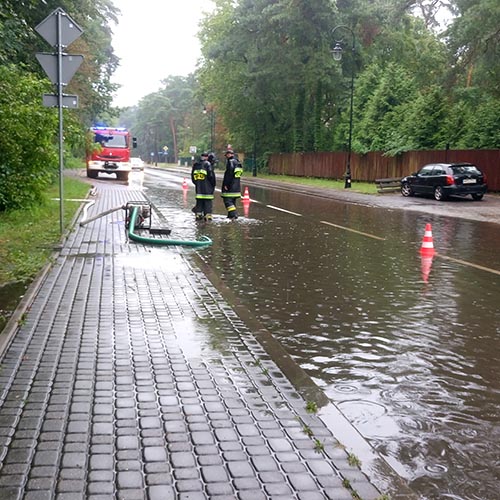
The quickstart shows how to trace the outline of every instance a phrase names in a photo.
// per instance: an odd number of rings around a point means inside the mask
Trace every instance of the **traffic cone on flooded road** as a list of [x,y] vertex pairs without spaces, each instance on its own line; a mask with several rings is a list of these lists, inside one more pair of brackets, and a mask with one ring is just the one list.
[[434,249],[432,231],[431,223],[427,223],[425,229],[424,237],[421,245],[420,252],[422,256],[433,256],[435,251]]
[[427,256],[423,254],[421,256],[421,271],[422,279],[424,283],[428,283],[428,281],[431,270],[433,260],[433,256],[431,255]]
[[188,189],[188,186],[186,178],[183,179],[182,188],[184,189]]
[[250,199],[248,187],[245,187],[244,192],[242,199],[242,202],[248,202],[252,201]]

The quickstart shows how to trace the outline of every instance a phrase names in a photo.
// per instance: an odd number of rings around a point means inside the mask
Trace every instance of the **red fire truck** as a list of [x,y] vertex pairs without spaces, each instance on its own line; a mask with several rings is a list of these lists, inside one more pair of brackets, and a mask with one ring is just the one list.
[[130,132],[125,128],[116,128],[101,126],[91,127],[89,134],[90,134],[89,146],[87,152],[87,176],[90,178],[97,178],[99,172],[110,173],[116,173],[117,180],[127,180],[132,167],[130,162],[131,150],[132,147],[137,147],[137,143],[135,138],[131,138]]

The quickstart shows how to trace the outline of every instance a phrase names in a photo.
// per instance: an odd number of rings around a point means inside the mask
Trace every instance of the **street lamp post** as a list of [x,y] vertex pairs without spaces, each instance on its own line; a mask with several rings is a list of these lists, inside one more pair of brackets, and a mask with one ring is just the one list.
[[212,105],[209,109],[205,106],[204,105],[203,113],[205,114],[209,113],[210,129],[210,151],[213,152],[215,136],[215,110]]
[[[351,71],[350,94],[350,106],[349,125],[348,148],[347,164],[345,178],[345,188],[351,188],[351,160],[352,140],[353,118],[353,106],[354,84],[354,65],[352,60],[351,63]],[[339,61],[342,59],[343,47],[342,48],[343,40],[341,39],[336,42],[336,46],[332,49],[333,59]],[[352,55],[354,55],[355,49],[355,36],[353,30],[347,26],[343,25],[339,25],[334,28],[332,32],[332,37],[338,29],[344,29],[349,31],[352,36]]]

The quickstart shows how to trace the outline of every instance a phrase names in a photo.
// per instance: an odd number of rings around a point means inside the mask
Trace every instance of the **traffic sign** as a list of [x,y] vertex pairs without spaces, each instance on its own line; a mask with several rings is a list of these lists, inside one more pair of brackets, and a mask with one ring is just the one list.
[[83,31],[61,8],[57,8],[38,25],[34,28],[47,42],[57,50],[55,54],[39,53],[35,55],[52,83],[56,85],[57,94],[43,94],[43,105],[47,107],[58,107],[59,123],[59,191],[60,233],[64,233],[63,186],[64,156],[63,135],[63,108],[76,108],[78,104],[78,97],[63,94],[63,86],[69,82],[83,61],[83,56],[63,54],[63,48],[69,45],[81,35]]
[[[39,24],[34,28],[51,46],[55,47],[59,44],[66,47],[82,35],[83,30],[73,21],[69,15],[64,12],[61,8],[57,8],[50,14]],[[60,40],[58,40],[58,19],[60,19]]]
[[[62,108],[78,108],[78,96],[74,95],[62,94]],[[43,94],[43,105],[46,107],[58,107],[59,103],[58,95],[52,94]]]
[[61,81],[59,81],[58,68],[58,54],[41,53],[37,53],[36,57],[52,83],[57,84],[67,85],[74,75],[77,70],[83,62],[83,55],[78,55],[62,54],[61,65]]

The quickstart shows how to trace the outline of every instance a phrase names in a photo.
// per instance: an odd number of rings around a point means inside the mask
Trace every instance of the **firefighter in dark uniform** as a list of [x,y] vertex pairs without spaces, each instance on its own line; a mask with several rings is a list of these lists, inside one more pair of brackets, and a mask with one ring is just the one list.
[[208,161],[208,153],[202,153],[199,161],[194,163],[192,168],[191,177],[192,181],[195,186],[195,192],[196,204],[193,211],[195,212],[196,220],[203,220],[207,221],[212,220],[212,215],[214,194],[216,183],[216,178],[212,163]]
[[236,207],[236,203],[239,198],[241,198],[241,188],[240,179],[243,172],[243,168],[241,164],[234,156],[233,150],[229,149],[225,152],[226,162],[226,168],[223,179],[221,193],[222,198],[227,211],[227,217],[231,219],[237,219],[238,215]]

